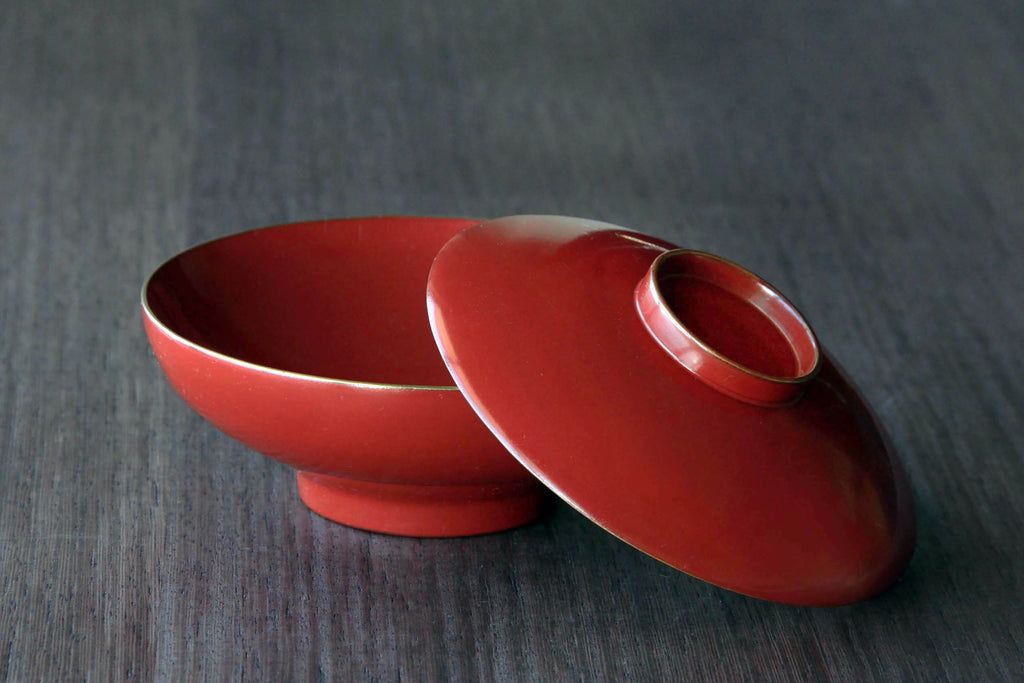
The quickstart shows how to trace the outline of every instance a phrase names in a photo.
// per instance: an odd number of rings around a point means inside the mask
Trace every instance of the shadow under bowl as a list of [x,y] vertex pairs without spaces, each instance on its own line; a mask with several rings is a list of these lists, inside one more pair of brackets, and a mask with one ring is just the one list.
[[415,536],[461,536],[499,531],[527,523],[539,515],[549,494],[485,427],[454,384],[432,338],[425,303],[426,282],[434,256],[453,235],[479,221],[453,218],[380,217],[313,221],[259,229],[222,238],[191,248],[160,266],[142,287],[142,309],[147,335],[163,371],[184,400],[219,429],[253,449],[296,469],[300,497],[315,512],[343,524],[379,532]]

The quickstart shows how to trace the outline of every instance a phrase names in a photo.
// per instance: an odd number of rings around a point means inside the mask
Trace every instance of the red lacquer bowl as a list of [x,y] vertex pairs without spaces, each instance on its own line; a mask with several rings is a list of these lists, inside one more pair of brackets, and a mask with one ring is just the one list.
[[221,430],[255,450],[297,469],[299,496],[315,512],[344,524],[380,532],[418,536],[455,536],[492,532],[521,525],[538,516],[548,493],[489,432],[454,385],[434,343],[423,302],[432,259],[449,238],[477,221],[451,218],[383,217],[306,222],[261,229],[222,238],[190,249],[160,266],[142,288],[142,308],[147,335],[159,362],[173,386],[190,405]]

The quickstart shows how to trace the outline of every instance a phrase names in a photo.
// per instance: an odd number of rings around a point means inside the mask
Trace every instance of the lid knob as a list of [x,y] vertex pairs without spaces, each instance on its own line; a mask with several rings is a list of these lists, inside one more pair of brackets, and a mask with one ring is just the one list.
[[819,346],[811,328],[792,304],[770,285],[746,269],[714,255],[690,250],[674,250],[663,253],[656,259],[635,290],[636,307],[642,321],[657,343],[705,384],[735,399],[761,406],[787,405],[797,400],[820,367]]

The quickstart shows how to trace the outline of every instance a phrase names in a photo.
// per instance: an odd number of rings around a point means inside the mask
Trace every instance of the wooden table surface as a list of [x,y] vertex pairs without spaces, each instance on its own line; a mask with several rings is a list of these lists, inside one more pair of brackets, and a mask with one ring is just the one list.
[[[1024,6],[1016,0],[836,3],[814,0],[733,2],[466,2],[462,3],[96,2],[5,0],[0,6],[0,678],[11,680],[584,680],[1024,680],[1024,96]],[[672,570],[605,533],[564,504],[526,529],[467,539],[425,540],[371,534],[326,522],[300,504],[292,471],[233,442],[191,411],[166,383],[145,341],[138,306],[139,285],[159,263],[191,244],[248,228],[310,218],[394,213],[483,216],[552,212],[607,220],[733,259],[771,280],[797,304],[879,413],[910,473],[920,530],[911,568],[891,590],[865,603],[837,609],[792,608],[734,595]]]

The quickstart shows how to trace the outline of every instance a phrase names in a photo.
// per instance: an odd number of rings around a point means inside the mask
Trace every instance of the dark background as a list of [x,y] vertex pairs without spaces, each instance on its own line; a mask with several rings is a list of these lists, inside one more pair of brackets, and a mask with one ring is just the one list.
[[[502,2],[92,2],[3,1],[0,15],[0,676],[13,680],[108,679],[392,680],[1011,680],[1024,678],[1024,437],[1021,344],[1024,332],[1024,4],[996,1]],[[569,214],[610,221],[734,259],[772,281],[797,304],[879,413],[909,471],[918,504],[919,540],[910,569],[893,589],[866,603],[838,609],[789,608],[728,593],[676,572],[615,540],[563,504],[538,523],[516,531],[470,539],[424,540],[374,535],[330,523],[308,512],[296,496],[293,472],[224,437],[192,412],[166,383],[143,338],[138,287],[156,265],[192,243],[262,225],[311,218],[393,213],[494,216],[526,212]]]

